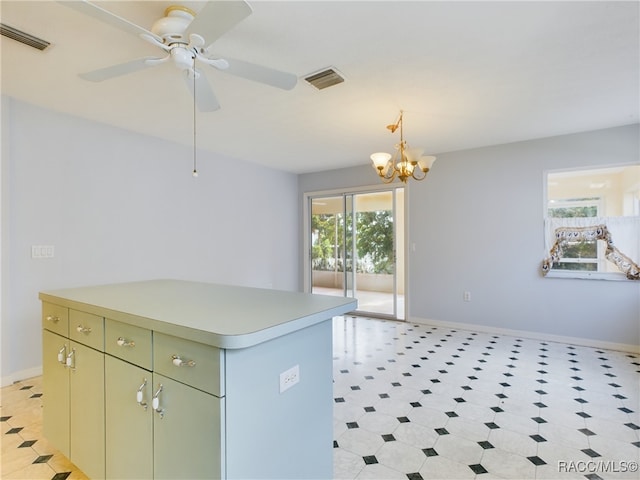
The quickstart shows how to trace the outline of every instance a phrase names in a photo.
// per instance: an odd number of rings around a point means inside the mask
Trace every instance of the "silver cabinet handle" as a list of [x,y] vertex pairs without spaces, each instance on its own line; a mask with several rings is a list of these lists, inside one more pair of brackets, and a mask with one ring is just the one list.
[[59,363],[60,363],[64,366],[66,366],[66,345],[63,345],[59,351],[57,355],[57,359]]
[[128,340],[123,337],[119,337],[116,342],[118,346],[123,347],[131,347],[129,348],[135,347],[135,342],[131,340]]
[[146,402],[142,401],[144,400],[144,393],[143,391],[147,384],[147,379],[145,378],[143,382],[139,387],[136,394],[136,400],[139,406],[140,405],[146,411],[148,406]]
[[179,356],[174,354],[171,357],[173,365],[174,365],[178,367],[195,367],[197,363],[193,360],[184,360]]
[[66,355],[66,361],[65,366],[68,368],[72,368],[70,369],[75,370],[75,349],[72,348],[70,353]]
[[152,408],[159,414],[160,418],[164,418],[164,409],[160,407],[160,400],[159,396],[163,389],[163,385],[159,383],[159,386],[156,392],[154,393],[152,401]]
[[46,318],[46,320],[53,323],[57,323],[60,320],[58,316],[48,315]]
[[93,330],[89,327],[85,327],[81,325],[78,325],[76,329],[78,333],[83,333],[88,334]]

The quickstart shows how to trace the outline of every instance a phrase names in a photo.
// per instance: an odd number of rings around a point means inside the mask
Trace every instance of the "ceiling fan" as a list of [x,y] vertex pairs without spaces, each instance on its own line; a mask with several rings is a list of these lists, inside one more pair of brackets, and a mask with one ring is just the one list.
[[81,78],[95,82],[99,82],[172,61],[182,72],[186,83],[200,111],[213,111],[219,109],[220,105],[204,74],[194,65],[198,62],[239,77],[287,90],[293,89],[297,82],[296,75],[248,62],[227,57],[221,58],[213,56],[210,50],[215,41],[252,13],[251,7],[243,0],[211,0],[204,3],[204,7],[197,14],[190,8],[178,5],[169,6],[165,11],[165,16],[157,20],[149,30],[133,23],[97,5],[84,0],[60,1],[66,6],[135,35],[163,50],[165,56],[157,57],[146,57],[80,74]]

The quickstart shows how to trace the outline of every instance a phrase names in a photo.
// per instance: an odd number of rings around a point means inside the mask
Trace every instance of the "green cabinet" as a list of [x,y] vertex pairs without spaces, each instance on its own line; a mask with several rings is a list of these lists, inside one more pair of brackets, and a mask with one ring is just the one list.
[[[107,319],[105,329],[105,397],[106,477],[112,479],[211,479],[222,478],[222,424],[224,399],[212,394],[220,392],[220,365],[223,355],[219,349],[175,337],[153,333],[148,330]],[[151,370],[152,366],[165,374]]]
[[[45,305],[43,311],[43,409],[43,432],[46,438],[92,479],[104,478],[105,470],[104,426],[104,353],[72,339],[54,332],[64,333],[69,327],[69,318],[74,318],[74,312],[69,312],[57,306]],[[99,327],[91,336],[91,329],[81,322],[73,327],[81,337],[87,334],[87,343],[94,344],[94,337],[99,334]],[[101,325],[102,318],[92,316],[92,320],[97,320],[96,325]],[[82,312],[79,317],[86,318]]]
[[106,449],[108,453],[106,463],[106,477],[112,479],[153,479],[153,418],[151,404],[152,373],[138,366],[129,363],[106,354],[105,363],[105,399]]
[[154,479],[215,479],[222,478],[221,463],[222,436],[221,421],[223,410],[224,398],[217,397],[158,374],[154,373],[154,394],[157,408],[154,412]]
[[104,354],[79,343],[72,341],[70,345],[71,364],[69,368],[70,382],[70,458],[86,475],[93,479],[104,478],[105,472],[104,371]]
[[69,439],[70,425],[69,373],[65,363],[70,344],[68,339],[50,331],[43,330],[43,435],[66,456],[70,457]]
[[[43,304],[44,431],[47,438],[91,478],[128,479],[268,479],[330,478],[332,474],[332,317],[354,309],[356,300],[306,294],[172,280],[156,280],[66,289],[39,293]],[[292,368],[298,372],[295,383],[282,380]]]

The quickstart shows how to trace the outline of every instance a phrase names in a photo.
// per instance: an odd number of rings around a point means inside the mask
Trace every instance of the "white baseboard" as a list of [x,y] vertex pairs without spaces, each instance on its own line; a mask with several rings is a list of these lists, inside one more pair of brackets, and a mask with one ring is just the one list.
[[452,322],[412,317],[408,322],[424,325],[428,325],[489,333],[499,334],[532,339],[545,341],[556,342],[589,347],[640,354],[640,345],[624,344],[577,337],[562,336],[537,332],[519,330],[502,328],[458,322]]
[[38,366],[40,367],[36,367],[11,374],[12,375],[5,376],[0,379],[0,386],[3,387],[10,385],[16,382],[25,380],[34,377],[42,375],[42,366]]

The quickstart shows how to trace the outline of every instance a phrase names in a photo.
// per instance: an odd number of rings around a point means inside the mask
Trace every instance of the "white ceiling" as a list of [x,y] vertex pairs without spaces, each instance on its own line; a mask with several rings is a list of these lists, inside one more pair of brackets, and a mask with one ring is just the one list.
[[[197,114],[197,147],[284,170],[300,173],[367,164],[373,151],[391,151],[399,138],[384,128],[404,109],[405,137],[410,146],[423,146],[429,154],[635,123],[639,121],[640,54],[638,1],[543,2],[264,1],[250,1],[253,13],[215,43],[215,52],[297,74],[301,80],[293,90],[286,91],[241,79],[206,66],[206,74],[222,106],[219,111]],[[76,74],[147,56],[158,56],[159,50],[145,41],[53,1],[0,1],[1,22],[49,41],[52,45],[42,52],[1,36],[2,93],[40,106],[190,145],[193,139],[193,110],[191,97],[174,65],[166,64],[100,83],[83,81]],[[172,2],[126,1],[95,2],[107,9],[148,29]],[[332,65],[347,79],[341,84],[318,92],[302,78]],[[198,12],[202,2],[182,2]]]

